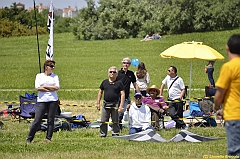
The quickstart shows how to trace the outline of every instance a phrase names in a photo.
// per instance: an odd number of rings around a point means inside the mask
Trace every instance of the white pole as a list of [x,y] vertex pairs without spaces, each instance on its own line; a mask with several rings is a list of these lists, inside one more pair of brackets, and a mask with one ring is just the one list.
[[188,96],[190,100],[191,95],[191,91],[192,77],[192,61],[191,59],[190,66],[190,78],[189,89],[189,93]]

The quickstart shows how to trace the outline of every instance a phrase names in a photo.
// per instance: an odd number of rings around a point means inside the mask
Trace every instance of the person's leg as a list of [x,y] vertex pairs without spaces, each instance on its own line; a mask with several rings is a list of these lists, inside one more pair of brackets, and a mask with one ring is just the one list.
[[47,102],[48,104],[48,115],[47,126],[47,130],[46,139],[51,140],[53,134],[54,126],[54,119],[57,111],[58,105],[58,101],[53,101],[55,102]]
[[184,120],[179,120],[179,116],[181,119],[183,116],[183,103],[181,102],[171,102],[169,103],[169,107],[168,112],[169,110],[169,115],[171,116],[172,120],[174,120],[176,123],[176,128],[185,128],[186,126],[186,124],[182,121]]
[[213,78],[213,76],[214,68],[208,68],[208,78],[210,83],[214,88],[215,86],[215,82]]
[[102,110],[101,118],[101,122],[102,122],[100,126],[100,136],[102,137],[106,137],[107,136],[108,126],[105,122],[108,122],[110,117],[110,109],[103,107]]
[[[181,102],[177,102],[176,104],[176,108],[178,119],[177,121],[176,119],[176,125],[178,125],[177,128],[186,128],[186,124],[184,122],[182,118],[183,118],[183,105],[184,105],[182,101]],[[180,118],[182,119],[179,119]]]
[[137,128],[131,127],[129,131],[129,134],[134,134],[142,131],[142,128]]
[[239,156],[240,158],[240,135],[239,137],[240,131],[240,120],[234,120],[232,121],[225,121],[225,125],[227,140],[228,156]]
[[40,125],[42,121],[42,119],[46,111],[46,103],[42,102],[38,102],[40,103],[37,103],[35,114],[35,117],[33,122],[32,123],[31,128],[30,126],[30,131],[27,138],[27,142],[31,142],[33,139],[37,130]]
[[125,110],[126,112],[126,107],[130,102],[130,97],[126,98],[128,99],[125,99],[123,107],[123,111],[119,114],[119,126],[122,131],[122,121],[124,114]]
[[158,131],[160,130],[159,117],[159,113],[151,109],[152,123],[154,124],[152,124],[155,130]]
[[111,111],[113,126],[112,124],[113,129],[112,134],[113,136],[118,135],[119,135],[120,129],[118,119],[119,118],[118,115],[118,109],[117,108],[119,107],[114,107],[116,108],[111,109]]

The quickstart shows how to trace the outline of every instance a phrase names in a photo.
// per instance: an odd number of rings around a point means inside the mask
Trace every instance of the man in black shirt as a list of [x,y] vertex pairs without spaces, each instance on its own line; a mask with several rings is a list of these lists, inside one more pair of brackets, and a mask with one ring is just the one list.
[[[133,85],[136,91],[139,92],[140,92],[140,90],[136,82],[136,78],[133,71],[128,70],[131,64],[131,59],[127,57],[122,59],[122,66],[123,66],[119,72],[117,77],[117,81],[122,81],[123,85],[124,85],[125,95],[125,99],[123,107],[123,111],[119,114],[119,123],[122,123],[123,116],[126,109],[126,106],[131,103],[129,95],[130,91],[130,84],[133,83]],[[122,124],[120,124],[120,129],[122,129]]]
[[[102,97],[102,93],[104,92],[104,98],[102,112],[101,117],[101,121],[102,123],[100,127],[100,136],[102,137],[106,137],[107,135],[107,123],[105,123],[109,121],[110,115],[111,113],[112,123],[113,121],[112,128],[113,129],[112,136],[114,136],[119,135],[120,129],[118,119],[119,118],[118,114],[122,112],[125,98],[124,86],[122,82],[120,81],[116,81],[116,78],[118,74],[118,69],[114,66],[113,66],[109,68],[108,73],[109,78],[105,80],[101,83],[99,93],[98,91],[97,105],[97,109],[100,110],[100,101]],[[120,98],[120,103],[119,100],[119,96]]]

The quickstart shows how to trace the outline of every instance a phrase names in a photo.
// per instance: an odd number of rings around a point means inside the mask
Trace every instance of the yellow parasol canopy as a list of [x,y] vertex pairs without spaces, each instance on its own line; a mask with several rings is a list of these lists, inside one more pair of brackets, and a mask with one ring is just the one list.
[[169,58],[176,58],[189,59],[210,60],[222,60],[225,58],[221,54],[214,49],[206,45],[203,45],[203,42],[183,42],[183,43],[175,45],[169,48],[160,54],[162,57]]
[[190,99],[191,86],[192,80],[192,60],[196,59],[199,60],[207,60],[211,61],[220,60],[224,60],[224,56],[223,56],[218,52],[214,49],[206,45],[203,45],[203,42],[196,42],[192,41],[194,42],[185,42],[172,46],[161,53],[160,56],[164,58],[177,58],[191,60],[190,67],[190,77],[189,96]]

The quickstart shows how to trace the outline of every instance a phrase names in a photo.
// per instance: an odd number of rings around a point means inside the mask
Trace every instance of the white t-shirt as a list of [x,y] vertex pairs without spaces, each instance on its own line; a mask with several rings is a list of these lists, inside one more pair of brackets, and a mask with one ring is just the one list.
[[[40,73],[36,75],[35,83],[35,87],[36,89],[43,85],[51,86],[55,86],[54,85],[58,87],[59,88],[60,88],[58,75],[57,75],[53,73],[49,76],[47,76],[43,73]],[[58,100],[58,96],[56,91],[46,92],[38,91],[38,95],[37,102],[45,102],[56,101]]]
[[[167,97],[171,100],[179,99],[181,94],[181,92],[184,88],[185,90],[185,86],[182,78],[178,76],[174,77],[175,78],[171,78],[168,74],[162,82],[162,84],[167,85],[168,89],[168,96],[170,97]],[[172,83],[177,77],[179,78],[173,83],[173,84],[169,90],[169,88]]]
[[137,79],[136,72],[134,72],[134,74],[136,78],[136,83],[137,83],[140,90],[141,91],[146,91],[146,89],[147,89],[150,82],[150,77],[148,73],[147,71],[147,73],[144,77],[144,78],[139,79],[138,77]]
[[133,102],[130,107],[129,112],[129,117],[130,127],[139,128],[141,128],[145,130],[146,128],[150,127],[151,121],[151,113],[150,108],[143,103],[141,107],[137,107],[135,103],[136,102]]

